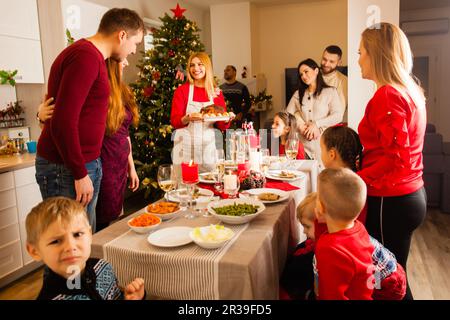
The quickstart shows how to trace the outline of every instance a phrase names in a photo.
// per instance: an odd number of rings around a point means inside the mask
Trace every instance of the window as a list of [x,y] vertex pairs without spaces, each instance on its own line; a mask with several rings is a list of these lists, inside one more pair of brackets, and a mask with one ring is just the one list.
[[144,18],[144,22],[147,29],[147,33],[144,37],[144,50],[147,51],[153,49],[154,45],[153,44],[153,35],[151,31],[152,28],[160,28],[163,24],[161,21],[153,20],[152,19]]

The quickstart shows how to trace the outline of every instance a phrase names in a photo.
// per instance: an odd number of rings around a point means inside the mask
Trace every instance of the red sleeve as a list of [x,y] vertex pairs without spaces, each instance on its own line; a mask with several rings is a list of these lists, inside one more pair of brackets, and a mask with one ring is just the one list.
[[85,51],[79,51],[65,66],[64,71],[59,86],[54,113],[51,119],[50,133],[61,156],[65,164],[72,172],[76,180],[83,178],[87,175],[87,171],[85,167],[85,161],[83,156],[79,138],[79,119],[82,108],[95,80],[98,78],[100,69],[99,58],[93,53]]
[[171,124],[175,129],[179,129],[187,126],[183,124],[181,120],[186,114],[187,105],[187,101],[188,97],[186,97],[186,95],[183,89],[185,85],[178,87],[175,91],[172,102],[171,119]]
[[406,101],[399,95],[385,89],[384,93],[378,98],[373,101],[376,106],[375,111],[369,115],[370,119],[377,131],[376,134],[378,145],[383,147],[383,155],[373,165],[358,172],[361,178],[369,185],[378,188],[391,184],[392,176],[399,173],[400,169],[409,168],[411,161],[410,148],[410,141],[408,132],[407,113]]
[[318,244],[315,251],[317,265],[319,285],[318,296],[319,300],[350,300],[346,295],[346,293],[355,273],[355,269],[353,261],[345,254],[332,247],[324,246]]
[[319,223],[317,219],[316,220],[315,218],[314,223],[315,240],[316,242],[319,240],[320,236],[327,232],[328,232],[328,228],[326,224],[327,223]]
[[[224,107],[224,110],[227,110],[225,100],[222,92],[221,90],[219,96],[214,99],[214,103],[215,105]],[[221,121],[223,122],[219,122],[215,123],[216,127],[220,130],[223,131],[227,130],[230,126],[231,125],[231,121],[226,123],[226,122]]]

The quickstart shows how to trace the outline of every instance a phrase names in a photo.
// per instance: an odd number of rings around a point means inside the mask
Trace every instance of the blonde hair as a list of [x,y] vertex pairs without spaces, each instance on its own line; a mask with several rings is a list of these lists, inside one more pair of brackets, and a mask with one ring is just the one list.
[[120,68],[120,63],[110,58],[106,62],[108,71],[108,75],[110,86],[110,92],[109,103],[106,126],[106,135],[111,136],[117,132],[122,125],[126,117],[126,107],[131,111],[133,118],[133,125],[137,127],[139,120],[139,113],[137,104],[134,95],[126,84],[123,83]]
[[317,199],[317,194],[318,193],[315,192],[308,194],[298,206],[297,209],[297,218],[300,222],[303,219],[311,220],[315,220],[315,214],[314,210],[315,208],[315,203]]
[[195,52],[189,57],[187,65],[188,75],[188,79],[191,84],[194,84],[194,79],[190,72],[190,66],[193,59],[197,58],[203,63],[205,67],[205,71],[204,86],[209,98],[213,97],[213,98],[217,97],[215,90],[217,86],[214,80],[214,75],[211,61],[209,57],[206,53],[202,52]]
[[83,206],[78,201],[63,197],[56,197],[47,199],[33,208],[26,218],[26,222],[27,242],[33,245],[37,245],[41,236],[48,228],[52,223],[56,221],[64,225],[70,224],[76,217],[81,217],[85,220],[87,225],[89,226],[88,218]]
[[383,22],[368,28],[362,33],[362,44],[368,54],[374,75],[379,82],[384,85],[390,85],[399,91],[407,101],[413,100],[417,108],[425,108],[425,97],[423,89],[418,85],[412,75],[413,61],[413,57],[408,39],[400,28],[392,24]]
[[345,168],[339,169],[326,169],[321,172],[318,178],[318,197],[325,211],[332,219],[347,222],[354,220],[358,217],[366,202],[367,190],[365,182],[355,173],[352,170]]

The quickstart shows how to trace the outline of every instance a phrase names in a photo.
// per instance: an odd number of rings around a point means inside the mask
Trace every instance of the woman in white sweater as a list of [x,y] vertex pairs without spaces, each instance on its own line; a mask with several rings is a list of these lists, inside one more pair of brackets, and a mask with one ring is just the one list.
[[328,127],[333,126],[342,122],[343,112],[342,103],[337,92],[336,88],[328,86],[323,79],[320,69],[316,62],[312,59],[308,59],[303,61],[298,65],[298,69],[300,81],[299,88],[292,97],[287,107],[287,111],[295,116],[298,122],[300,136],[305,149],[307,158],[321,161],[320,138],[323,131]]

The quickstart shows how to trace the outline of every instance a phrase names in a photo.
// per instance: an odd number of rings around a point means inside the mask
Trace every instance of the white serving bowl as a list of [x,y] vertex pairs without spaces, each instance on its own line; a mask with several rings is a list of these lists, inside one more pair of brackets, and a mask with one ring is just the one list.
[[161,218],[154,215],[159,221],[158,223],[153,225],[144,227],[140,227],[132,226],[131,223],[136,217],[129,220],[128,221],[127,223],[130,228],[135,232],[141,234],[146,234],[152,231],[158,229],[162,221],[162,219]]
[[[250,199],[229,199],[223,200],[216,202],[209,203],[207,208],[210,213],[217,218],[223,222],[234,225],[244,224],[249,222],[255,218],[265,210],[265,205],[261,201],[254,199]],[[235,204],[247,204],[254,205],[259,207],[257,213],[251,214],[244,216],[234,216],[220,215],[215,212],[214,208],[222,207],[232,205]]]
[[[198,245],[203,248],[208,249],[214,249],[222,247],[225,244],[232,239],[234,235],[234,231],[228,228],[224,228],[221,230],[211,230],[212,228],[216,228],[216,225],[209,226],[196,228],[190,232],[190,238]],[[208,235],[209,235],[215,231],[219,237],[219,233],[220,235],[219,239],[208,239]],[[198,236],[196,229],[199,229],[201,236]]]
[[148,211],[148,207],[151,205],[148,205],[145,209],[147,213],[151,214],[158,217],[162,219],[163,221],[168,220],[174,217],[179,214],[182,210],[181,208],[171,213],[164,213],[166,214],[159,213],[155,213]]

